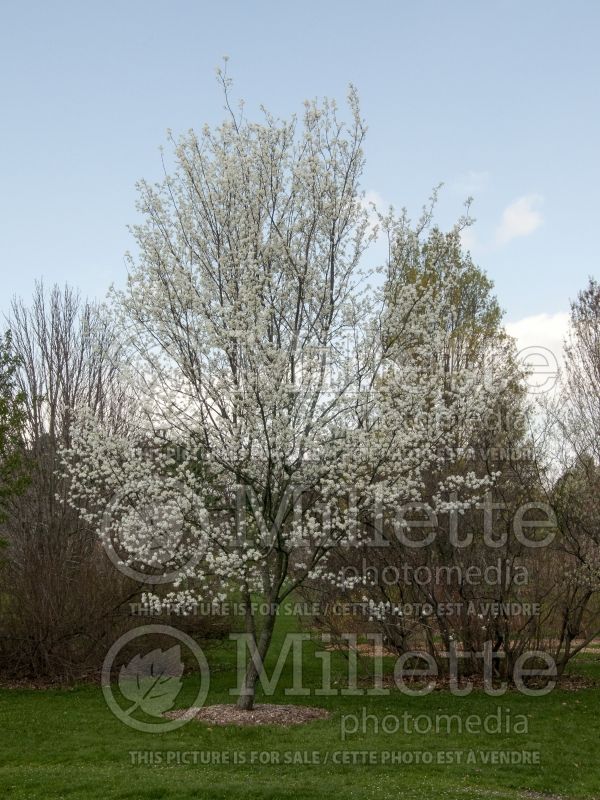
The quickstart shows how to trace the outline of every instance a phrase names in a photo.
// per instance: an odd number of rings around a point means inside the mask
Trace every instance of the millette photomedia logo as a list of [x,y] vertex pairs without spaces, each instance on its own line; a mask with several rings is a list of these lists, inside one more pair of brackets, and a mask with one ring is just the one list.
[[[188,707],[196,709],[202,707],[207,697],[210,679],[208,663],[200,646],[188,635],[170,626],[162,625],[148,625],[133,629],[122,636],[111,647],[104,661],[101,678],[102,691],[107,704],[116,717],[128,726],[140,731],[152,733],[163,733],[181,727],[191,720],[191,716],[185,714],[185,709],[175,718],[167,718],[167,713],[173,710],[183,687],[184,663],[186,659],[192,662],[191,672],[200,676],[200,687],[192,704]],[[126,649],[127,656],[121,660],[117,657]],[[122,662],[118,670],[114,670],[115,661]],[[134,640],[137,646],[133,648],[128,647]]]

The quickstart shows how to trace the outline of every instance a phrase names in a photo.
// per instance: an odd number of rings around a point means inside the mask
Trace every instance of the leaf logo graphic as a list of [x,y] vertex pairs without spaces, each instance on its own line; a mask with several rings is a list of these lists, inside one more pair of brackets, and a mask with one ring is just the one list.
[[151,716],[159,717],[166,711],[171,709],[182,687],[181,677],[184,667],[181,661],[181,650],[178,644],[165,651],[155,649],[144,656],[136,655],[127,666],[122,666],[119,675],[118,685],[122,695],[134,704],[123,713],[129,716],[138,709]]

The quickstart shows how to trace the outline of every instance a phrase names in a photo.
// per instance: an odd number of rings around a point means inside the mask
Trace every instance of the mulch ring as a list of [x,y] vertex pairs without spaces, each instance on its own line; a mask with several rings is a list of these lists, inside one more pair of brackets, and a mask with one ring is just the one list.
[[288,726],[302,724],[331,717],[331,713],[323,708],[292,705],[256,704],[251,711],[239,710],[236,705],[226,704],[218,704],[200,708],[195,707],[185,710],[178,710],[165,713],[164,716],[171,719],[189,719],[216,725],[228,725],[249,726],[272,725]]

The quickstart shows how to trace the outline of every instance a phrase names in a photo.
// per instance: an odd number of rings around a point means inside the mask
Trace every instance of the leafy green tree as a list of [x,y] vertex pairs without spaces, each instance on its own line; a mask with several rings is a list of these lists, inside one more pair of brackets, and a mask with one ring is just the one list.
[[[414,504],[405,507],[410,519],[404,518],[407,535],[398,536],[398,526],[382,525],[380,546],[339,553],[348,575],[364,573],[366,580],[349,599],[364,602],[368,625],[382,633],[387,645],[400,653],[423,648],[438,660],[439,670],[445,670],[451,642],[458,642],[466,656],[460,669],[475,672],[481,667],[476,658],[485,641],[492,641],[494,651],[510,646],[511,630],[500,629],[492,614],[443,611],[451,605],[506,601],[518,590],[513,584],[523,571],[507,574],[505,563],[520,564],[522,547],[509,535],[514,506],[531,499],[528,483],[522,491],[520,477],[528,468],[524,450],[524,391],[514,343],[502,327],[502,311],[493,292],[493,283],[462,247],[460,232],[469,219],[464,218],[448,233],[431,224],[431,209],[413,226],[405,215],[389,227],[390,261],[384,289],[389,311],[381,333],[399,368],[415,362],[426,376],[438,375],[441,389],[434,401],[440,417],[452,410],[443,438],[439,440],[440,463],[433,462],[424,476],[424,485]],[[501,558],[502,579],[488,586],[469,583],[469,572],[497,563]],[[401,610],[406,604],[431,608],[431,615],[405,615]],[[425,538],[411,527],[430,527],[431,541],[425,546],[416,546],[415,541]],[[473,475],[489,477],[489,484],[474,493],[470,484]],[[442,496],[461,506],[459,514],[441,501]],[[453,535],[461,540],[460,546],[451,545]],[[493,548],[484,536],[495,539]],[[412,307],[405,300],[413,296]]]

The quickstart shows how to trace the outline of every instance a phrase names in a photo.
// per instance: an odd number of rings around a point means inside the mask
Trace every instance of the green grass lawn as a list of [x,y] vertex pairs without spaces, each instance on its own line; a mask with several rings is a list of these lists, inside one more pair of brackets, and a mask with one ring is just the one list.
[[[462,699],[438,690],[425,697],[409,698],[395,689],[387,696],[288,697],[282,691],[291,684],[291,671],[285,672],[277,693],[270,702],[314,704],[333,710],[333,718],[296,727],[222,728],[193,722],[177,730],[159,735],[134,731],[112,716],[98,687],[87,685],[68,690],[0,690],[0,797],[16,800],[71,798],[124,798],[150,800],[197,798],[322,798],[336,796],[350,798],[457,798],[575,798],[600,797],[600,747],[600,687],[573,692],[557,690],[542,698],[531,698],[512,692],[498,699],[477,691]],[[415,717],[456,714],[463,720],[471,714],[486,715],[494,714],[499,706],[514,719],[517,714],[527,715],[528,733],[401,733],[357,733],[342,741],[340,724],[343,715],[367,713],[378,716],[410,714]],[[232,702],[227,690],[235,684],[232,647],[228,644],[207,651],[211,665],[211,689],[208,702]],[[487,753],[500,750],[539,751],[541,764],[437,763],[437,752]],[[247,763],[221,764],[131,763],[131,751],[163,754],[196,752],[245,755]],[[382,764],[383,752],[429,752],[433,764]],[[308,654],[305,663],[305,685],[320,686],[320,662]],[[581,659],[576,669],[600,678],[600,660],[594,654]],[[176,704],[182,707],[194,697],[199,683],[193,675],[187,679]],[[355,765],[335,763],[343,751],[359,754]],[[253,753],[275,753],[267,764],[248,763]],[[344,659],[335,655],[335,669],[343,681]],[[314,763],[280,763],[291,757],[307,759]],[[360,762],[366,750],[377,763],[371,765]]]

